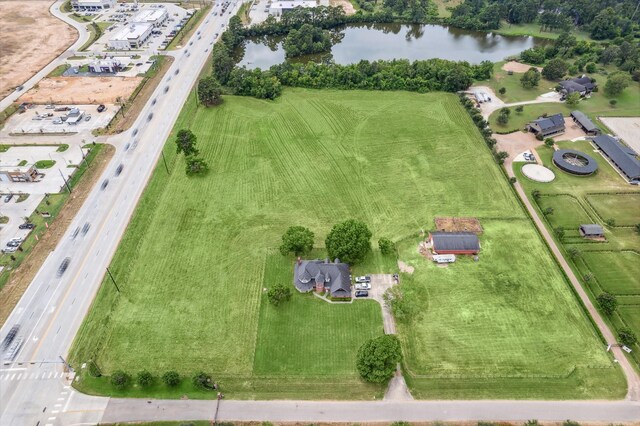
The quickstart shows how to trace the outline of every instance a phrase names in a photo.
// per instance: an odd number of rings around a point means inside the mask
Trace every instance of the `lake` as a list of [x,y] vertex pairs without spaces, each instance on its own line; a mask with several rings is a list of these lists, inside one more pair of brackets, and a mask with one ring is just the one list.
[[[528,36],[505,36],[491,33],[472,31],[437,25],[369,24],[357,24],[331,30],[334,44],[330,55],[310,55],[293,59],[298,62],[317,61],[332,59],[339,64],[348,64],[366,60],[372,61],[377,60],[404,59],[415,60],[437,58],[452,60],[465,60],[471,63],[479,63],[484,60],[496,62],[517,54],[524,50],[545,42]],[[240,66],[265,69],[285,61],[285,53],[282,47],[282,36],[248,40],[236,53]]]

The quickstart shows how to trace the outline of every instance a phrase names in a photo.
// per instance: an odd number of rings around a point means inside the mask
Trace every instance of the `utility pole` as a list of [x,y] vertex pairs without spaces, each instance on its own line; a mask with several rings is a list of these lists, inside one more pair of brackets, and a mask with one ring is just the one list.
[[72,191],[67,181],[62,173],[60,169],[58,169],[61,176],[70,194]]
[[170,174],[167,164],[165,156],[163,151],[161,151],[162,156],[165,167],[166,170],[168,175]]
[[82,158],[84,161],[87,168],[89,168],[89,164],[88,163],[85,155],[83,149],[82,151],[82,147],[79,147],[79,148],[81,151]]
[[110,271],[108,267],[107,266],[106,270],[112,281],[118,293],[120,293],[119,287],[118,287],[116,282]]

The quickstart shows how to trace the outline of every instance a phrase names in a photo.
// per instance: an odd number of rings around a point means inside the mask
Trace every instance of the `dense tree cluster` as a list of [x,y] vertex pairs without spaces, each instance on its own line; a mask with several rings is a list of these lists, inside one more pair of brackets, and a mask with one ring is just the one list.
[[356,364],[358,372],[363,379],[369,382],[376,383],[386,383],[393,375],[396,369],[397,365],[402,359],[402,354],[400,344],[398,338],[394,335],[384,335],[364,343],[358,351]]
[[283,47],[287,57],[294,57],[309,54],[327,52],[331,50],[331,38],[328,31],[310,24],[304,24],[298,29],[292,29],[286,37],[283,43]]
[[637,2],[633,0],[602,0],[597,2],[585,0],[464,0],[461,4],[452,9],[451,24],[457,27],[480,30],[499,29],[502,20],[512,24],[535,23],[540,25],[542,31],[549,30],[567,30],[576,27],[589,32],[592,38],[597,40],[608,39],[632,34],[640,21],[640,14],[636,12]]
[[199,101],[206,106],[217,105],[222,103],[222,89],[219,82],[217,80],[212,74],[203,78],[199,81],[197,90],[198,96]]
[[371,250],[370,240],[372,235],[365,223],[351,219],[334,225],[326,238],[325,243],[329,257],[333,259],[337,258],[344,262],[351,264],[360,263]]

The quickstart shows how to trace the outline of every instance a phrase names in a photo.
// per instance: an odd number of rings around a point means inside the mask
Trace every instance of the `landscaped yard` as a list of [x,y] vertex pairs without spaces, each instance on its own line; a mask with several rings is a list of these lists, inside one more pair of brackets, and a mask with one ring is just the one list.
[[[356,376],[355,355],[361,342],[382,332],[379,305],[359,300],[351,305],[329,305],[310,296],[295,294],[291,301],[277,308],[269,305],[262,289],[281,283],[292,285],[292,261],[274,253],[288,225],[306,225],[316,234],[316,246],[321,248],[332,224],[352,217],[366,222],[373,233],[373,245],[383,236],[401,242],[400,259],[415,262],[416,273],[400,277],[416,284],[422,314],[413,327],[400,328],[408,368],[418,376],[409,378],[417,395],[456,398],[504,397],[507,387],[520,387],[511,397],[564,398],[621,397],[625,390],[623,377],[610,361],[598,337],[455,95],[413,93],[287,89],[282,97],[272,102],[228,95],[219,108],[197,108],[192,97],[180,117],[177,129],[189,127],[199,136],[198,147],[211,168],[207,177],[186,178],[183,157],[176,157],[173,139],[164,150],[172,172],[168,176],[162,164],[157,168],[110,268],[123,292],[118,295],[110,282],[105,281],[71,351],[71,363],[78,365],[93,358],[106,375],[120,368],[133,374],[145,368],[157,376],[172,368],[187,376],[204,369],[220,382],[229,398],[370,398],[382,396],[383,387],[363,384]],[[422,229],[432,229],[434,216],[478,216],[486,229],[479,263],[466,258],[448,269],[436,268],[416,253],[417,240],[405,243]],[[356,267],[358,273],[385,271],[395,266],[375,251],[367,260],[369,271]],[[79,385],[84,391],[113,393],[103,380],[89,379]],[[172,396],[207,397],[181,388]],[[171,395],[170,391],[159,388],[145,395]]]
[[[595,304],[595,297],[605,290],[617,296],[620,306],[609,320],[611,325],[615,329],[625,325],[634,329],[635,333],[640,335],[637,311],[640,304],[640,268],[640,237],[630,225],[640,222],[640,190],[635,186],[627,184],[605,159],[587,141],[569,142],[558,142],[558,147],[574,149],[587,153],[595,159],[599,166],[597,173],[587,177],[574,176],[561,171],[551,163],[552,149],[542,146],[537,149],[544,164],[556,173],[554,182],[543,184],[533,182],[524,177],[520,171],[521,164],[515,163],[515,172],[529,197],[534,188],[543,193],[538,203],[541,211],[550,206],[555,212],[547,217],[550,230],[559,226],[565,226],[566,235],[562,242],[566,250],[577,249],[579,253],[572,265],[577,276],[583,278],[583,285],[589,292]],[[582,223],[596,223],[604,226],[606,242],[588,241],[578,236],[576,227]],[[640,345],[635,345],[633,353],[629,355],[640,366]],[[613,226],[605,224],[608,219],[615,219]],[[566,258],[572,260],[567,253]],[[569,199],[571,206],[567,206]]]

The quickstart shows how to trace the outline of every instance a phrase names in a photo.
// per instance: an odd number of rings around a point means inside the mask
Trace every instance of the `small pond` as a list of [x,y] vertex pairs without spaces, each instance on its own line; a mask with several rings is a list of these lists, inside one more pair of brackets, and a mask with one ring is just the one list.
[[[498,61],[544,42],[543,40],[522,36],[505,36],[491,33],[472,31],[437,25],[369,24],[360,24],[337,28],[331,31],[334,41],[331,54],[305,56],[294,60],[299,61],[320,61],[332,59],[339,64],[357,63],[361,60],[379,60],[402,59],[416,60],[438,58],[458,61],[465,60],[471,63],[479,63],[484,60]],[[285,53],[282,47],[282,36],[248,40],[236,53],[240,66],[265,69],[285,61]]]

